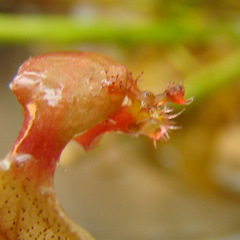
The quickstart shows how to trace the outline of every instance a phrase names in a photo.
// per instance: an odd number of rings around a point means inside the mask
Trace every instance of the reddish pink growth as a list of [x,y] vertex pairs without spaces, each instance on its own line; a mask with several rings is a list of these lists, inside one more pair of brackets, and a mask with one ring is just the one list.
[[[170,84],[165,92],[156,96],[150,92],[141,92],[137,86],[137,79],[133,80],[132,75],[126,70],[125,66],[99,54],[83,52],[61,52],[42,55],[27,60],[20,68],[10,87],[23,107],[24,111],[24,123],[17,139],[7,157],[0,162],[0,178],[4,187],[0,187],[0,199],[2,203],[0,219],[0,236],[4,239],[14,240],[19,237],[19,239],[37,239],[43,232],[48,231],[54,239],[93,240],[91,236],[82,229],[76,228],[70,220],[66,218],[58,203],[55,199],[53,188],[53,177],[56,165],[63,149],[72,138],[78,141],[86,150],[93,145],[93,141],[103,133],[113,131],[120,131],[134,136],[143,135],[150,137],[155,142],[160,139],[167,140],[169,136],[169,130],[177,128],[171,120],[179,115],[179,113],[173,113],[173,109],[165,102],[170,102],[178,104],[189,104],[192,99],[184,100],[184,89],[182,85]],[[30,224],[35,224],[32,229],[28,235]]]
[[[21,174],[23,167],[29,178],[46,179],[53,176],[56,164],[63,149],[70,140],[75,138],[87,150],[95,138],[105,132],[114,131],[120,131],[134,135],[146,135],[154,140],[167,139],[169,130],[178,128],[170,121],[179,114],[171,114],[172,108],[168,107],[164,102],[172,102],[178,104],[189,104],[192,100],[184,100],[184,89],[182,85],[170,84],[163,94],[155,95],[150,92],[141,92],[137,86],[137,79],[133,80],[132,75],[126,70],[125,66],[97,53],[81,52],[62,52],[43,55],[28,59],[20,68],[17,75],[11,84],[11,88],[24,108],[24,121],[22,129],[10,153],[12,159],[17,159],[19,155],[27,154],[33,158],[22,165]],[[11,165],[18,166],[18,162],[14,160]],[[88,131],[77,137],[76,136],[88,129]]]

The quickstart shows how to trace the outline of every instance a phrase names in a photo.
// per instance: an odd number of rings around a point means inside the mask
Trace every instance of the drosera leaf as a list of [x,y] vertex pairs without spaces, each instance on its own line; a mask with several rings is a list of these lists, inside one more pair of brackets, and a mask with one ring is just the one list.
[[62,240],[90,240],[94,238],[83,229],[77,226],[66,216],[56,200],[53,184],[53,179],[56,166],[62,151],[70,140],[75,138],[87,151],[102,133],[113,131],[127,133],[134,136],[145,135],[151,138],[155,141],[160,139],[167,140],[169,130],[177,128],[171,119],[177,116],[166,103],[171,102],[184,105],[188,104],[191,100],[184,100],[184,89],[182,85],[176,84],[170,84],[165,92],[156,96],[150,92],[141,92],[137,86],[137,82],[124,66],[100,54],[87,52],[57,52],[30,58],[20,67],[16,76],[10,85],[10,87],[23,107],[24,117],[22,128],[11,150],[5,158],[0,161],[0,234],[1,240],[45,240],[49,239]]

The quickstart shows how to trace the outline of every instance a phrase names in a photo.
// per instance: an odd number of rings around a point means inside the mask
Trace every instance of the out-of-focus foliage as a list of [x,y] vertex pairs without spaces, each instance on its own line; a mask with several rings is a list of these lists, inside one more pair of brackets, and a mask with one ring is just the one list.
[[0,5],[0,32],[0,81],[1,85],[0,118],[0,154],[3,156],[11,145],[21,124],[20,111],[14,98],[6,89],[18,66],[29,56],[51,51],[68,50],[87,50],[101,52],[126,65],[136,77],[143,71],[141,86],[156,93],[165,88],[168,82],[184,79],[187,97],[195,93],[195,101],[178,120],[181,130],[173,132],[170,140],[166,143],[159,143],[156,151],[150,141],[144,138],[135,139],[119,135],[107,135],[96,149],[86,153],[78,146],[71,144],[64,151],[61,164],[67,166],[65,172],[61,166],[56,176],[56,188],[61,203],[73,219],[86,228],[98,239],[130,240],[173,239],[226,239],[230,236],[234,239],[239,239],[240,221],[239,181],[240,177],[240,43],[240,2],[236,0],[175,0],[169,1],[145,0],[119,1],[101,0],[81,1],[74,0],[68,1],[33,1],[1,0]]

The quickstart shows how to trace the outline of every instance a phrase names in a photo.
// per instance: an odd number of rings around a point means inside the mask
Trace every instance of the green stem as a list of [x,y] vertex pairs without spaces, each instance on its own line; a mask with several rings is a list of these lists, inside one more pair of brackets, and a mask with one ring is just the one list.
[[185,85],[187,96],[195,95],[195,103],[199,101],[206,96],[215,90],[223,87],[230,83],[235,83],[233,82],[239,81],[240,75],[240,48],[235,53],[223,59],[218,60],[218,61],[204,67],[192,75],[189,76],[186,80],[187,84]]
[[[5,43],[19,43],[39,42],[39,41],[67,43],[83,41],[101,41],[106,42],[113,41],[131,43],[163,43],[167,44],[183,42],[194,43],[203,42],[221,32],[227,31],[228,25],[224,26],[224,29],[221,28],[219,23],[212,24],[204,22],[187,21],[187,19],[175,20],[164,20],[160,22],[149,22],[145,24],[141,23],[117,22],[113,20],[108,20],[95,19],[91,21],[86,21],[69,16],[49,15],[26,15],[0,14],[0,42]],[[236,33],[233,38],[236,39]]]

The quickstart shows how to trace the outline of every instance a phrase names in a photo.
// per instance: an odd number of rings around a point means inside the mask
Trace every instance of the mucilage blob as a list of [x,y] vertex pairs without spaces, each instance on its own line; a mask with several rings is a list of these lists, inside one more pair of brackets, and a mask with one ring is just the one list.
[[62,240],[90,240],[94,238],[83,229],[77,226],[66,216],[56,200],[53,185],[53,179],[56,166],[62,151],[69,141],[73,139],[81,144],[86,150],[90,148],[94,140],[103,133],[113,131],[128,133],[134,136],[145,135],[156,141],[160,139],[167,140],[169,136],[169,130],[178,128],[172,121],[178,114],[173,113],[173,108],[168,106],[168,101],[175,104],[188,105],[193,99],[184,100],[184,89],[182,85],[171,83],[162,94],[155,95],[150,92],[141,92],[137,86],[137,82],[127,70],[125,66],[111,59],[100,54],[87,52],[57,52],[30,58],[20,67],[16,76],[10,85],[10,87],[23,107],[24,121],[20,132],[12,148],[5,158],[0,161],[0,240],[45,240],[49,239]]

